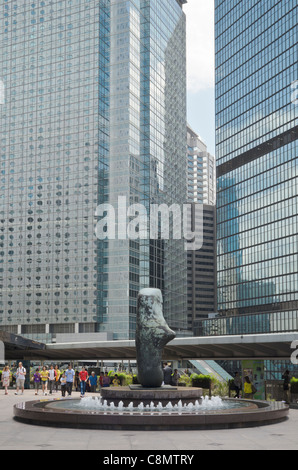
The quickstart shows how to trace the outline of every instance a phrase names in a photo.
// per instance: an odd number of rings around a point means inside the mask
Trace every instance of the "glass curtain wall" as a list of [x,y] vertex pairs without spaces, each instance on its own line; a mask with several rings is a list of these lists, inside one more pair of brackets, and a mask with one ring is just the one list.
[[148,205],[154,202],[185,202],[187,185],[178,178],[185,170],[186,124],[185,17],[179,2],[172,0],[159,1],[155,0],[59,0],[34,2],[3,0],[0,12],[0,79],[5,91],[5,103],[0,105],[1,172],[0,177],[0,328],[44,339],[54,333],[112,332],[115,339],[133,338],[134,334],[138,290],[143,287],[156,286],[163,289],[167,317],[183,327],[183,316],[186,311],[186,257],[182,254],[172,258],[173,244],[147,240],[98,240],[94,233],[98,218],[95,210],[99,204],[110,203],[117,209],[118,196],[126,197],[128,206],[139,203]]
[[298,300],[298,228],[297,205],[298,173],[298,107],[293,100],[293,85],[297,78],[297,59],[298,55],[297,38],[297,3],[293,0],[281,1],[275,0],[236,2],[228,0],[216,0],[216,121],[218,190],[217,209],[218,237],[218,306],[220,313],[231,315],[250,313],[290,312],[297,314]]

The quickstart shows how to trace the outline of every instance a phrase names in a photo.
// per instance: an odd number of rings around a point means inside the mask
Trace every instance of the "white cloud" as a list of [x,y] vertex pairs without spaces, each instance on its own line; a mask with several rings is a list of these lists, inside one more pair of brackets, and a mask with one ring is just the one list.
[[188,0],[188,2],[183,8],[187,18],[187,62],[188,84],[188,91],[195,93],[202,90],[214,87],[214,0]]

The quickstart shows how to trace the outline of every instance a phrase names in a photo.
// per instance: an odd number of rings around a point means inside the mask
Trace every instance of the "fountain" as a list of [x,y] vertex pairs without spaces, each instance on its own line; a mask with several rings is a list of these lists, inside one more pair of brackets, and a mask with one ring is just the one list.
[[162,309],[162,295],[158,289],[144,289],[139,293],[136,338],[136,344],[139,385],[127,387],[118,387],[102,388],[100,397],[93,397],[81,399],[64,399],[48,400],[20,403],[14,406],[14,415],[16,419],[29,423],[50,426],[55,426],[102,429],[169,430],[178,430],[241,427],[275,423],[285,419],[290,408],[285,403],[234,399],[222,399],[218,397],[202,397],[202,388],[162,386],[163,374],[161,365],[162,361],[162,351],[165,345],[175,337],[175,333],[169,328],[163,316]]
[[157,403],[161,403],[163,407],[170,403],[173,405],[177,404],[180,400],[187,404],[201,399],[202,395],[202,388],[187,387],[181,388],[170,386],[163,386],[162,354],[163,350],[167,343],[174,339],[176,335],[169,327],[166,322],[163,315],[162,306],[163,301],[160,289],[144,289],[140,291],[138,298],[138,307],[136,333],[136,349],[138,369],[138,380],[141,385],[132,385],[128,387],[105,388],[101,390],[101,395],[103,399],[116,404],[123,400],[125,407],[131,402],[137,404],[142,403],[146,406],[152,402],[156,405]]

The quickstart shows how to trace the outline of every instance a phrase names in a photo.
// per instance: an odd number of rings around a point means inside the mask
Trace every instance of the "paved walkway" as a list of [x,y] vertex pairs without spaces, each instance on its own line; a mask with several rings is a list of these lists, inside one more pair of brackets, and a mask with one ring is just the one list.
[[[24,396],[15,396],[13,391],[10,391],[8,396],[4,396],[4,392],[1,388],[0,393],[0,450],[103,450],[107,451],[112,450],[124,451],[134,450],[177,451],[202,450],[298,450],[298,410],[290,410],[289,418],[285,422],[263,427],[229,430],[153,432],[143,431],[110,431],[66,429],[28,425],[13,420],[13,405],[19,402],[36,399],[33,391],[25,391]],[[73,397],[79,397],[79,393],[74,393]]]

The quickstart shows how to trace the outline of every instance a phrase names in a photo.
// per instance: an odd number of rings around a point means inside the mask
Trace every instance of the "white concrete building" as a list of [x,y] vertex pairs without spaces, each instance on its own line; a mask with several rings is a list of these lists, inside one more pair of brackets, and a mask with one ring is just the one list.
[[187,148],[188,165],[187,170],[188,192],[188,200],[192,202],[196,202],[208,205],[216,205],[216,172],[215,157],[208,152],[206,144],[202,140],[197,133],[193,131],[188,124],[187,131],[187,142],[188,150]]

